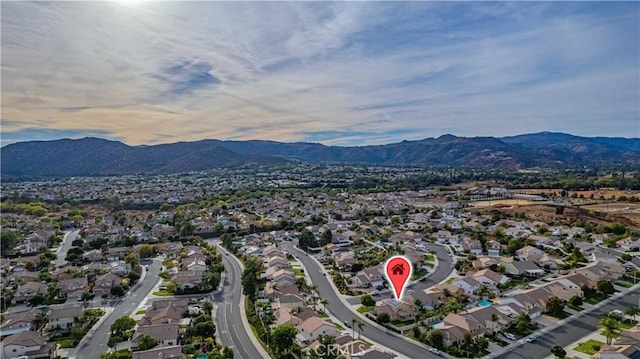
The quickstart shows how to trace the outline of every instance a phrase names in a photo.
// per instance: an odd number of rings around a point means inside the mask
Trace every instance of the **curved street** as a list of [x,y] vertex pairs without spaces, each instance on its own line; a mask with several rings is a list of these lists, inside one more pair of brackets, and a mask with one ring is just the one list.
[[[330,277],[323,275],[323,270],[316,261],[307,254],[294,246],[294,243],[288,242],[283,242],[281,247],[286,249],[298,258],[305,268],[310,277],[313,284],[317,286],[317,290],[321,298],[326,298],[329,302],[327,309],[334,316],[340,320],[350,322],[352,318],[359,316],[352,307],[345,305],[339,293],[336,293],[329,282]],[[426,347],[416,342],[389,331],[382,329],[376,325],[367,325],[363,334],[369,339],[376,343],[389,348],[409,358],[438,358],[435,354],[430,353]],[[432,283],[437,283],[445,278],[449,275],[453,268],[451,264],[452,260],[445,247],[438,247],[442,250],[435,249],[440,264],[436,271],[429,277],[430,281],[420,282],[414,286],[415,290],[433,285]]]
[[245,308],[241,307],[242,297],[242,285],[241,280],[242,270],[239,263],[232,254],[220,246],[217,246],[218,250],[223,253],[223,261],[226,272],[224,277],[223,290],[212,297],[217,306],[216,313],[216,327],[222,344],[233,349],[235,357],[240,358],[262,358],[266,356],[255,346],[260,344],[253,337],[253,333],[247,331],[247,327],[243,324],[244,312]]

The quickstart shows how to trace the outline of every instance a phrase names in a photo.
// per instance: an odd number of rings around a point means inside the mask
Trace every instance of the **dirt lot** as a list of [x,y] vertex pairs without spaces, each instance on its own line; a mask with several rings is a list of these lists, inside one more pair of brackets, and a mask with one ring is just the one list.
[[[621,196],[633,196],[640,197],[640,191],[624,191],[608,188],[601,188],[597,191],[592,190],[584,191],[569,191],[569,196],[572,196],[574,193],[578,196],[582,195],[586,198],[588,198],[593,194],[595,198],[601,197],[609,199],[613,196],[617,198]],[[529,189],[518,190],[526,193],[535,194],[546,193],[544,194],[555,193],[558,195],[561,193],[562,189],[540,189],[533,188]]]
[[483,201],[469,202],[469,205],[475,208],[484,208],[488,207],[499,206],[503,207],[506,206],[518,206],[531,205],[538,204],[538,202],[526,200],[518,199],[504,199],[502,200]]

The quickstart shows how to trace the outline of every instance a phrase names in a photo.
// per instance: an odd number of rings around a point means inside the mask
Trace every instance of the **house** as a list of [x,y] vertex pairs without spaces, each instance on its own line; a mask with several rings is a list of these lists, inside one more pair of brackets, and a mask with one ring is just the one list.
[[101,250],[96,249],[83,253],[83,256],[82,254],[84,260],[90,262],[102,262],[104,258],[104,257]]
[[304,299],[297,295],[290,295],[286,294],[288,295],[283,295],[276,298],[274,305],[275,308],[284,309],[294,309],[302,307],[305,305]]
[[11,335],[4,339],[2,343],[2,347],[3,358],[12,358],[25,357],[29,359],[52,358],[54,357],[55,349],[55,344],[46,344],[46,340],[35,331],[24,331],[19,333]]
[[352,251],[345,251],[347,252],[342,252],[338,254],[334,257],[334,262],[338,268],[342,271],[352,268],[350,267],[358,262],[354,255]]
[[625,251],[632,251],[640,249],[640,239],[639,239],[635,237],[627,237],[616,241],[617,246],[622,250]]
[[172,276],[172,281],[175,282],[178,287],[183,290],[188,289],[198,288],[202,283],[204,272],[202,271],[179,271]]
[[58,281],[58,286],[66,296],[68,298],[78,298],[82,296],[84,292],[88,289],[88,281],[86,276],[82,276],[84,277],[71,278]]
[[501,245],[499,242],[495,241],[491,241],[487,242],[487,250],[488,256],[493,256],[497,257],[500,256],[501,250]]
[[0,336],[4,337],[5,336],[14,334],[31,329],[32,323],[36,316],[39,312],[36,309],[26,310],[27,311],[16,312],[8,313],[10,312],[3,313],[4,321],[0,327]]
[[309,318],[304,321],[298,326],[299,332],[297,336],[298,340],[303,343],[309,343],[316,339],[322,335],[337,336],[339,332],[335,325],[329,321],[325,319],[313,316]]
[[493,287],[497,286],[499,284],[506,284],[511,280],[506,276],[502,275],[489,269],[484,269],[473,274],[471,277],[482,284],[486,284]]
[[39,294],[43,295],[47,293],[47,287],[45,284],[38,282],[27,282],[19,287],[16,291],[14,296],[12,300],[12,304],[24,303],[30,301],[34,297]]
[[131,248],[129,247],[113,247],[107,249],[107,255],[106,260],[110,262],[115,261],[123,260],[126,256],[131,250]]
[[275,271],[271,277],[271,281],[279,286],[291,285],[296,284],[296,280],[295,275],[293,271],[289,269],[281,269],[276,271]]
[[516,258],[521,261],[536,261],[543,257],[544,253],[544,252],[532,246],[528,245],[516,251]]
[[267,266],[273,268],[281,269],[290,267],[288,260],[282,255],[274,255],[267,260]]
[[151,307],[147,309],[146,313],[139,323],[140,326],[144,326],[174,323],[179,323],[182,318],[184,313],[188,311],[188,299],[181,300],[172,301],[168,300],[157,301],[153,302]]
[[144,325],[138,326],[132,338],[132,340],[134,347],[138,346],[139,341],[143,336],[148,335],[154,338],[157,342],[157,343],[163,347],[176,345],[178,344],[179,330],[179,325],[176,321],[176,323],[149,325]]
[[385,299],[377,302],[374,309],[373,314],[378,315],[382,313],[386,313],[390,316],[390,321],[408,321],[414,318],[416,310],[414,305],[409,303],[405,301],[394,299]]
[[69,331],[77,325],[75,318],[79,317],[82,313],[83,310],[81,306],[72,306],[74,307],[62,308],[58,308],[51,310],[49,316],[49,320],[47,324],[47,329],[51,331],[61,330],[64,331]]
[[123,261],[116,261],[109,264],[109,272],[114,273],[112,274],[127,275],[131,270],[131,266],[130,264]]
[[481,287],[481,283],[471,277],[465,277],[460,279],[452,281],[451,285],[454,286],[461,288],[466,295],[475,295],[477,290]]
[[463,251],[466,253],[472,253],[478,255],[482,255],[482,251],[483,252],[481,243],[479,240],[467,239],[462,244]]
[[160,358],[165,359],[181,359],[185,357],[182,353],[182,348],[179,344],[174,346],[170,346],[153,349],[142,351],[136,351],[132,353],[132,359],[156,359]]
[[109,272],[96,278],[93,289],[93,291],[96,296],[100,296],[104,295],[109,294],[112,288],[122,284],[122,278],[114,274]]
[[508,262],[503,264],[505,268],[505,273],[512,276],[538,277],[544,276],[545,271],[532,261],[514,261],[512,262]]
[[357,275],[352,278],[352,286],[362,288],[378,287],[384,285],[384,279],[380,270],[380,266],[376,266],[362,270]]

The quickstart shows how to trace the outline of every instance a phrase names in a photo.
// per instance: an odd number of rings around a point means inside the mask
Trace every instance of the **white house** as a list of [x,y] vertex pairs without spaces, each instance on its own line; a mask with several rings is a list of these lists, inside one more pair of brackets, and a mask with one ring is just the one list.
[[334,337],[338,336],[339,332],[335,325],[327,320],[314,316],[307,319],[298,326],[299,332],[297,337],[300,342],[306,343],[311,342],[317,338],[322,335],[328,335]]
[[463,290],[465,294],[470,295],[474,295],[476,291],[480,288],[481,284],[481,283],[474,279],[470,277],[465,277],[460,279],[459,279],[452,282],[451,284],[460,288]]
[[34,331],[24,331],[10,336],[8,336],[2,343],[2,358],[8,359],[26,357],[29,359],[52,358],[55,350],[54,345],[46,345],[46,340]]

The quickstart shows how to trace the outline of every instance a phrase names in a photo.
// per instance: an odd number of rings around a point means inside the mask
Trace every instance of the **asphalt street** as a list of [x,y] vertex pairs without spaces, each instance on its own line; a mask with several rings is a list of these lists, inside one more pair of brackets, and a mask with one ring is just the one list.
[[633,305],[640,305],[640,289],[637,289],[632,292],[617,299],[593,311],[537,337],[536,341],[529,343],[525,343],[507,352],[495,357],[498,358],[510,359],[515,358],[538,359],[551,355],[550,349],[557,345],[563,347],[567,346],[598,330],[597,325],[603,315],[616,309],[623,310],[628,306]]
[[88,333],[89,337],[81,345],[71,357],[82,358],[100,358],[100,355],[108,350],[107,342],[109,337],[111,326],[115,320],[121,317],[130,315],[151,292],[156,285],[161,279],[159,276],[162,265],[160,261],[154,261],[149,264],[149,268],[143,281],[135,286],[127,296],[125,296],[120,304],[114,307],[113,311],[107,317],[94,331]]
[[[344,304],[333,289],[329,282],[330,277],[323,275],[323,271],[319,264],[305,253],[294,247],[294,243],[284,242],[281,246],[286,249],[300,260],[306,269],[310,277],[313,284],[317,286],[317,290],[320,297],[325,298],[329,301],[327,308],[330,313],[340,320],[350,322],[356,315],[352,308]],[[399,335],[372,325],[365,325],[363,335],[374,342],[387,347],[409,358],[436,358],[438,357],[417,343],[409,341]],[[432,278],[430,282],[419,282],[420,286],[426,288],[439,278],[443,279],[447,277],[452,268],[450,262],[452,261],[446,249],[442,248],[445,252],[437,251],[438,258],[443,269],[438,274],[438,278]],[[416,283],[416,290],[420,287]]]
[[254,333],[247,333],[243,324],[241,313],[240,303],[242,296],[242,290],[241,277],[242,271],[240,266],[230,253],[218,246],[218,250],[224,254],[222,257],[226,272],[222,292],[213,297],[214,301],[217,305],[216,316],[216,327],[222,344],[232,348],[234,353],[234,358],[248,359],[261,358],[262,356],[249,336]]
[[[435,271],[428,275],[423,282],[417,281],[414,285],[409,288],[417,292],[434,286],[446,279],[454,269],[452,257],[449,256],[449,252],[445,247],[432,244],[427,244],[426,246],[428,250],[435,250],[439,265],[435,269]],[[376,301],[386,298],[390,298],[394,296],[390,290],[388,293],[378,294],[373,296]],[[352,297],[347,300],[351,305],[360,304],[361,300],[360,297]]]
[[55,263],[56,267],[60,267],[67,264],[66,257],[68,251],[72,246],[73,241],[78,238],[79,234],[79,230],[73,230],[73,231],[65,233],[63,240],[58,248],[56,252],[57,258],[54,263]]

